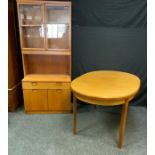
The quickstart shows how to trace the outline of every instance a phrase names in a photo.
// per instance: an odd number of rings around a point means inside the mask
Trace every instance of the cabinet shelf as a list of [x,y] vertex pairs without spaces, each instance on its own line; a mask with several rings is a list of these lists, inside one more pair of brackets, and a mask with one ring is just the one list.
[[67,22],[58,22],[60,21],[56,22],[55,21],[53,22],[47,22],[44,24],[62,24],[69,25],[69,23]]
[[[24,27],[40,27],[44,25],[42,24],[24,24],[23,26],[23,24],[19,26]],[[47,23],[43,23],[47,25],[48,24],[62,24],[69,25],[69,23],[67,22],[45,22]]]
[[43,74],[47,75],[48,74],[61,74],[70,75],[70,56],[66,55],[47,55],[39,54],[35,55],[31,54],[25,54],[23,55],[24,63],[25,75],[32,74]]
[[43,25],[41,24],[37,25],[39,24],[35,25],[21,25],[21,27],[41,27]]
[[23,54],[36,55],[71,55],[71,52],[67,51],[46,51],[40,50],[42,51],[22,51]]

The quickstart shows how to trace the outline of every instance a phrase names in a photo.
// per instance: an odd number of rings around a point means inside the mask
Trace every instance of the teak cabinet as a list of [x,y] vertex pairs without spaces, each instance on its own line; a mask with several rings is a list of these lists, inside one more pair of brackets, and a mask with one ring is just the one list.
[[21,46],[23,63],[24,75],[24,79],[22,80],[22,84],[24,99],[25,112],[30,113],[59,113],[70,112],[70,93],[71,71],[71,2],[51,1],[25,0],[17,0],[18,17],[19,21],[20,40]]

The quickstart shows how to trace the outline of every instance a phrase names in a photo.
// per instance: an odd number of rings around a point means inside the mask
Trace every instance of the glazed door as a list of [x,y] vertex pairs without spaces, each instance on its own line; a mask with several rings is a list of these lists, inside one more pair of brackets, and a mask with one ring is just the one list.
[[44,20],[43,5],[38,3],[36,4],[20,4],[18,5],[19,15],[19,23],[21,35],[21,45],[22,49],[44,49],[45,47],[45,37],[44,32],[45,34],[44,27]]
[[45,7],[46,12],[45,14],[46,34],[46,43],[47,49],[52,50],[68,50],[71,48],[70,41],[70,28],[71,24],[70,17],[70,7],[68,6],[57,6],[49,4],[46,4]]

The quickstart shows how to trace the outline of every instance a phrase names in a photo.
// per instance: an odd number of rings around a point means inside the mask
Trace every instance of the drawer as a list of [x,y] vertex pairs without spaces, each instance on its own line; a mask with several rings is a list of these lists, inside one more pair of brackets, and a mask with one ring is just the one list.
[[25,89],[70,89],[70,83],[60,82],[22,82],[22,88]]

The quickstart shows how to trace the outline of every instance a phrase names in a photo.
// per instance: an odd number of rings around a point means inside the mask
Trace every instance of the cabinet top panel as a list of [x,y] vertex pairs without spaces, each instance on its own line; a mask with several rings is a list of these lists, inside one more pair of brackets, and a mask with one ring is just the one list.
[[63,75],[59,74],[30,74],[26,76],[25,76],[23,80],[21,81],[26,82],[38,81],[41,82],[70,82],[71,80],[71,79],[70,75],[66,75],[62,74]]
[[19,3],[49,3],[54,4],[52,3],[57,4],[62,4],[71,5],[71,1],[67,0],[62,0],[54,1],[48,0],[50,1],[46,0],[16,0],[18,4]]

